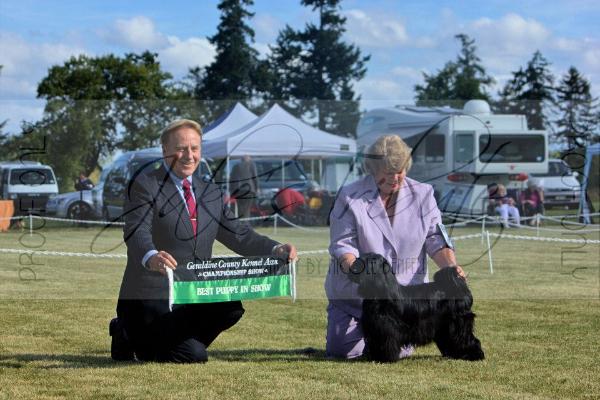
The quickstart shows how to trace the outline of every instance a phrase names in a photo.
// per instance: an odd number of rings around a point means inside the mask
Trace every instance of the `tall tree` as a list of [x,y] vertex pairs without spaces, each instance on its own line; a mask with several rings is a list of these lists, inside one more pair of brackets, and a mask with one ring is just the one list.
[[549,127],[549,122],[545,114],[548,108],[554,104],[554,78],[550,70],[550,64],[540,51],[536,51],[531,59],[524,68],[522,67],[513,72],[513,76],[506,84],[500,93],[501,99],[498,105],[499,109],[503,112],[508,112],[527,115],[528,126],[532,129],[544,129]]
[[415,85],[417,103],[421,105],[431,104],[461,106],[467,101],[473,99],[483,99],[489,101],[490,96],[486,89],[496,81],[488,75],[478,55],[475,40],[464,34],[459,34],[454,37],[461,42],[461,50],[456,60],[447,62],[443,68],[434,74],[423,73],[425,85]]
[[108,154],[116,148],[127,150],[156,144],[160,129],[172,116],[173,109],[170,104],[165,104],[171,92],[166,82],[172,77],[161,69],[155,54],[145,52],[141,54],[127,54],[124,58],[110,55],[99,57],[75,56],[62,65],[53,66],[38,87],[38,97],[47,100],[42,121],[24,125],[21,135],[15,138],[15,143],[44,142],[46,148],[45,161],[52,165],[61,180],[61,190],[70,190],[69,184],[80,171],[90,173],[98,166],[100,157]]
[[556,90],[557,96],[557,106],[561,117],[555,121],[558,128],[556,134],[559,140],[566,140],[569,148],[584,147],[588,144],[593,141],[593,137],[599,135],[598,130],[599,121],[598,116],[598,108],[596,103],[597,99],[594,99],[591,94],[591,84],[575,67],[571,66],[560,82]]
[[247,9],[253,5],[253,0],[221,0],[217,8],[222,12],[216,35],[209,38],[210,43],[216,47],[216,58],[212,63],[204,68],[198,67],[190,69],[189,77],[192,82],[193,88],[192,92],[194,97],[202,101],[211,101],[211,109],[214,117],[219,115],[237,100],[251,101],[267,89],[268,81],[268,71],[265,67],[266,61],[258,60],[258,52],[251,45],[254,41],[254,31],[246,22],[255,15]]
[[287,106],[294,114],[316,120],[317,126],[321,129],[343,135],[352,135],[359,118],[358,102],[361,98],[355,95],[353,84],[363,78],[366,72],[366,64],[371,56],[363,56],[359,48],[342,40],[346,19],[340,15],[340,0],[302,0],[302,5],[310,7],[319,14],[318,24],[308,23],[303,30],[296,31],[287,25],[280,33],[276,45],[271,48],[271,71],[275,78],[272,89],[272,98],[285,101]]

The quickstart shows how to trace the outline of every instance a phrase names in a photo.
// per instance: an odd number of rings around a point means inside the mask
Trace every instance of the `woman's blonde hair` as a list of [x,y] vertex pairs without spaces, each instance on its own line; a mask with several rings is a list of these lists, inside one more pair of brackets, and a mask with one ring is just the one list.
[[403,170],[409,171],[412,165],[411,149],[398,135],[385,135],[378,138],[367,150],[364,155],[364,166],[368,173],[373,174],[377,173],[383,170],[391,172],[399,172]]
[[171,122],[167,127],[163,129],[160,136],[161,144],[165,145],[168,141],[171,134],[183,127],[192,129],[197,132],[200,137],[202,137],[202,130],[200,124],[195,121],[188,119],[178,119]]

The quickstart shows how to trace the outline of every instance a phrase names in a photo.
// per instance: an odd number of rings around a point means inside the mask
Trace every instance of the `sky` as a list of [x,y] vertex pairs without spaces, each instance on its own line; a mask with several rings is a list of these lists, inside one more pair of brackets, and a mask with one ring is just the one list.
[[[423,82],[422,73],[433,73],[455,58],[459,50],[459,42],[453,37],[459,33],[466,33],[475,40],[479,55],[488,73],[497,80],[492,93],[496,93],[519,67],[524,66],[537,49],[550,61],[552,71],[559,79],[572,64],[591,82],[594,96],[600,96],[600,2],[589,0],[453,1],[363,0],[344,0],[340,12],[347,18],[345,40],[358,45],[364,54],[371,54],[366,77],[355,85],[355,90],[362,98],[361,109],[414,103],[414,85]],[[216,0],[132,0],[128,1],[98,0],[0,0],[0,64],[4,66],[0,76],[0,121],[9,119],[5,131],[16,132],[22,120],[34,121],[40,118],[44,103],[36,98],[36,87],[52,65],[59,65],[72,56],[82,54],[93,56],[111,53],[119,55],[150,50],[158,54],[163,69],[181,79],[191,67],[208,65],[213,59],[216,51],[206,38],[215,34],[220,16]],[[251,9],[256,15],[248,22],[255,31],[255,47],[262,56],[266,56],[278,33],[286,24],[298,29],[318,17],[308,8],[300,5],[300,0],[255,0]]]

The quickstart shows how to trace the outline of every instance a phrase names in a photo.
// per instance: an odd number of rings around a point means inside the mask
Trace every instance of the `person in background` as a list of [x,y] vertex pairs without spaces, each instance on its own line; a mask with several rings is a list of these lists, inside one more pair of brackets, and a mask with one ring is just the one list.
[[[529,180],[527,184],[527,189],[521,192],[520,197],[520,202],[522,206],[524,215],[526,217],[532,217],[538,214],[543,215],[545,210],[544,209],[544,196],[543,192],[539,186],[533,181]],[[529,221],[530,226],[535,224],[535,218],[531,218]]]
[[230,185],[231,197],[236,200],[238,215],[239,218],[245,218],[250,217],[250,210],[256,199],[259,187],[256,166],[249,155],[245,155],[233,168],[230,177]]
[[79,177],[76,181],[75,184],[75,189],[78,191],[86,190],[90,190],[94,188],[94,185],[92,181],[82,172],[80,172]]
[[509,216],[515,226],[520,226],[520,214],[518,209],[515,205],[515,200],[507,195],[506,187],[502,184],[492,183],[488,185],[488,195],[489,199],[488,210],[488,214],[492,215],[497,213],[500,217],[503,227],[507,228],[510,226],[509,221]]
[[283,216],[296,219],[299,213],[305,211],[306,201],[303,194],[291,187],[286,187],[277,192],[274,198],[274,206],[277,212],[281,213]]

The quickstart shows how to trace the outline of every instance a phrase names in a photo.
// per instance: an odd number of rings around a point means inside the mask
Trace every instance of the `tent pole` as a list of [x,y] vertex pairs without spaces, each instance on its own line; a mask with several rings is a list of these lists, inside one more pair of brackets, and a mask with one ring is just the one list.
[[319,184],[322,185],[323,185],[323,167],[322,158],[319,158]]

